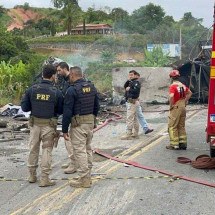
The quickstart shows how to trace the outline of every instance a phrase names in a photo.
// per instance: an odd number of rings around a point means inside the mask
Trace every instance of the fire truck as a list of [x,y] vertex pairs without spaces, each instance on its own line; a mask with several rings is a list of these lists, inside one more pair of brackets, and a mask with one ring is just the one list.
[[211,157],[215,157],[215,4],[214,7],[214,13],[213,32],[212,48],[211,57],[211,61],[210,74],[209,89],[208,108],[208,115],[206,133],[207,133],[206,140],[207,138],[207,143],[209,143],[210,147],[210,153]]

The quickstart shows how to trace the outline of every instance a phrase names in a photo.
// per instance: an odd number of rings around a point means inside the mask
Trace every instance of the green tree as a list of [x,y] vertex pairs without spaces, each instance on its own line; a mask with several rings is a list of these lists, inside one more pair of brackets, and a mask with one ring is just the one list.
[[51,21],[50,30],[51,36],[54,36],[56,33],[57,32],[55,23],[57,23],[53,20]]
[[148,31],[155,29],[162,21],[165,15],[165,13],[162,7],[158,5],[154,5],[153,3],[149,3],[148,5],[138,8],[140,9],[135,10],[131,16],[131,21],[130,26],[129,26],[132,31],[139,33],[144,34]]
[[78,0],[52,0],[54,7],[58,8],[62,8],[63,15],[65,16],[65,22],[67,30],[67,34],[70,35],[72,27],[73,19],[77,15],[76,13],[80,14],[80,8],[78,4]]
[[30,9],[30,7],[29,3],[25,2],[23,6],[23,8],[25,11],[29,9]]
[[24,52],[28,50],[29,49],[26,43],[20,37],[14,36],[13,37],[12,33],[6,31],[6,29],[2,26],[0,26],[0,62],[3,61],[7,61],[11,60],[9,59],[18,55],[22,52]]
[[59,8],[66,7],[69,3],[70,5],[70,3],[78,6],[78,0],[52,0],[53,4],[54,2],[54,7]]
[[3,26],[0,26],[0,62],[3,61],[7,61],[11,58],[10,57],[16,56],[18,54],[18,50],[14,43],[12,35],[8,32],[6,30]]
[[174,43],[179,42],[179,33],[176,31],[175,26],[175,22],[172,16],[165,16],[162,21],[156,28],[152,30],[147,33],[148,43],[158,43],[156,44],[165,43]]
[[71,29],[76,26],[81,18],[82,12],[79,6],[78,6],[74,4],[68,4],[67,7],[63,8],[63,15],[65,22],[65,23],[67,30],[67,34],[70,35],[71,33]]
[[110,18],[109,14],[108,14],[104,11],[102,9],[98,10],[94,10],[96,9],[92,7],[89,7],[85,14],[87,24],[88,23],[99,23],[104,22],[104,21],[109,19]]
[[3,14],[7,11],[6,10],[1,4],[0,7],[0,17],[4,15]]
[[181,29],[182,47],[182,58],[185,59],[192,59],[196,57],[199,53],[200,50],[198,50],[198,42],[201,41],[208,40],[208,30],[202,25],[203,19],[201,18],[197,18],[193,17],[191,12],[186,12],[188,13],[185,13],[181,20],[177,23],[176,28],[178,29],[178,33]]
[[174,18],[172,17],[174,16],[170,16],[168,15],[164,17],[161,23],[162,24],[163,24],[167,25],[171,27],[175,22]]
[[124,20],[124,19],[128,17],[128,12],[124,10],[121,8],[113,8],[110,14],[110,18],[111,16],[115,22]]
[[127,26],[127,21],[129,17],[129,15],[127,11],[126,11],[121,8],[113,8],[109,16],[111,17],[114,22],[114,30],[117,31],[123,31]]
[[198,25],[202,25],[203,19],[201,18],[197,18],[193,17],[191,12],[188,12],[184,13],[183,17],[179,22],[179,24],[186,26],[190,27],[188,26]]
[[49,35],[51,33],[53,35],[55,34],[53,29],[53,33],[52,31],[52,27],[54,29],[54,22],[47,18],[42,18],[44,19],[41,19],[36,23],[32,26],[35,28],[40,30],[43,36],[44,35]]

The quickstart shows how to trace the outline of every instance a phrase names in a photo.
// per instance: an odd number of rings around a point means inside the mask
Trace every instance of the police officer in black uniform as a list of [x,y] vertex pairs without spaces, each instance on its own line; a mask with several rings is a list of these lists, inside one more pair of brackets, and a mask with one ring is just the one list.
[[[68,89],[66,93],[64,103],[63,120],[62,129],[64,136],[65,140],[69,140],[70,136],[72,146],[74,151],[74,155],[76,163],[78,163],[77,171],[79,176],[78,180],[73,181],[72,179],[69,184],[74,187],[91,187],[91,179],[92,157],[91,142],[93,134],[92,131],[94,127],[94,122],[99,110],[99,103],[98,98],[97,91],[94,85],[84,79],[81,69],[78,67],[73,67],[70,71],[70,80],[73,84]],[[68,134],[68,128],[71,123],[71,128]]]
[[34,183],[37,181],[36,170],[38,166],[38,162],[41,140],[42,142],[41,172],[41,178],[39,186],[43,187],[55,185],[55,182],[49,179],[49,175],[51,171],[52,152],[56,135],[57,118],[63,111],[63,97],[61,92],[54,87],[53,83],[56,77],[56,68],[52,65],[45,65],[42,72],[43,76],[43,80],[39,84],[35,84],[27,90],[21,102],[22,110],[26,112],[31,111],[31,116],[29,121],[30,129],[30,140],[29,144],[30,148],[30,152],[28,160],[28,166],[30,174],[29,181],[30,183]]
[[[64,97],[68,88],[70,87],[70,72],[69,65],[65,62],[60,62],[57,66],[57,70],[58,76],[56,86],[59,90],[60,89]],[[76,172],[76,168],[77,164],[75,162],[73,149],[71,145],[71,141],[69,141],[65,140],[65,145],[70,161],[69,163],[65,164],[62,165],[62,168],[65,168],[64,171],[65,174],[72,174]],[[62,116],[60,116],[59,119],[60,122],[62,122]]]
[[126,108],[127,106],[127,116],[126,123],[127,127],[126,134],[121,137],[121,140],[127,140],[132,139],[132,134],[133,136],[132,130],[134,127],[135,138],[138,134],[139,128],[139,124],[137,120],[136,107],[136,102],[138,101],[140,93],[141,86],[139,81],[138,80],[135,76],[137,72],[135,70],[131,70],[129,73],[129,79],[125,84],[124,86],[125,90],[125,96],[127,103]]

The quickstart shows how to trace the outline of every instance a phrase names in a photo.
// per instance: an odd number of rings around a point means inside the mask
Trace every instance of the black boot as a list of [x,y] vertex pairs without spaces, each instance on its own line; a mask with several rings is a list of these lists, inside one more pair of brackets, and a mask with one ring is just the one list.
[[187,145],[184,143],[179,143],[179,149],[182,150],[186,150],[187,149]]

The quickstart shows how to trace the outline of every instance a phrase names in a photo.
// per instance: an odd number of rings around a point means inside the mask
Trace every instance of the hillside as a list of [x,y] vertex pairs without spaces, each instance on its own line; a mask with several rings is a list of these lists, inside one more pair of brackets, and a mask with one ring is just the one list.
[[51,12],[52,13],[57,10],[49,8],[31,8],[27,9],[27,10],[22,7],[15,7],[17,8],[8,9],[7,12],[8,20],[6,24],[8,32],[9,31],[10,31],[14,29],[14,28],[23,29],[24,25],[29,21],[37,22],[38,20],[43,18],[52,16]]
[[11,20],[9,26],[7,28],[8,31],[10,31],[14,29],[15,28],[23,29],[24,26],[27,21],[31,20],[36,21],[43,17],[42,16],[41,14],[37,13],[30,9],[26,10],[25,10],[22,8],[16,8],[12,9],[9,9],[7,13],[11,18]]

